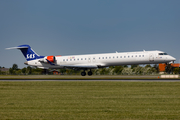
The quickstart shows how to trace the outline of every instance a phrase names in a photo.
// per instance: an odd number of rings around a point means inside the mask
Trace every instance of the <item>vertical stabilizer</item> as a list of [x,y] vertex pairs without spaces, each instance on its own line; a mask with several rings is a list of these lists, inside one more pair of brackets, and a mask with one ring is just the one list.
[[17,47],[5,48],[8,49],[20,49],[27,61],[33,60],[37,59],[44,58],[44,56],[40,56],[28,45],[21,45]]

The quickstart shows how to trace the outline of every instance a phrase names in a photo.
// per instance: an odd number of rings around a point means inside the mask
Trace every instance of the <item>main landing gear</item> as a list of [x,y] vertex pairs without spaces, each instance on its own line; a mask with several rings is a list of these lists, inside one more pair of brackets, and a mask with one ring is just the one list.
[[84,71],[80,73],[82,74],[80,75],[85,76],[86,74],[86,72]]
[[[81,71],[81,75],[84,76],[86,75],[85,69],[82,73]],[[90,71],[92,70],[88,71],[88,75],[91,76],[92,75],[92,71]]]

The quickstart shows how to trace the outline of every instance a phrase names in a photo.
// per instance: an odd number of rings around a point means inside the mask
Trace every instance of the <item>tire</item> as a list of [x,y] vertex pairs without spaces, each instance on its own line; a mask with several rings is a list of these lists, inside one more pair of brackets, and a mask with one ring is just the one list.
[[86,75],[86,72],[81,72],[81,75],[84,76]]
[[88,75],[91,76],[92,74],[91,70],[90,72],[89,70]]

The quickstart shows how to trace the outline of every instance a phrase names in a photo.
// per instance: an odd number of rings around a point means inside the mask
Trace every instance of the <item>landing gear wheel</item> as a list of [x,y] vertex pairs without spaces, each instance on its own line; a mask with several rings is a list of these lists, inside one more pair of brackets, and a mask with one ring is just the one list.
[[81,72],[81,75],[84,76],[86,75],[86,72]]
[[91,70],[90,72],[89,70],[88,75],[91,76],[92,74]]

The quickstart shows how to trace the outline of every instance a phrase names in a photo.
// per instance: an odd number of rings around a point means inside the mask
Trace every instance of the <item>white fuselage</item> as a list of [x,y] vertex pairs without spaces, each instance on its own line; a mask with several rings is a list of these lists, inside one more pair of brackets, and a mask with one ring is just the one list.
[[166,63],[177,60],[175,58],[169,55],[165,54],[161,51],[143,51],[141,52],[130,52],[116,53],[98,54],[77,55],[61,56],[55,56],[56,61],[54,64],[56,65],[52,65],[48,63],[43,63],[38,60],[39,59],[28,61],[26,64],[33,66],[37,66],[37,67],[46,69],[49,68],[72,68],[89,69],[101,67],[115,66],[122,65],[144,64],[151,64]]

